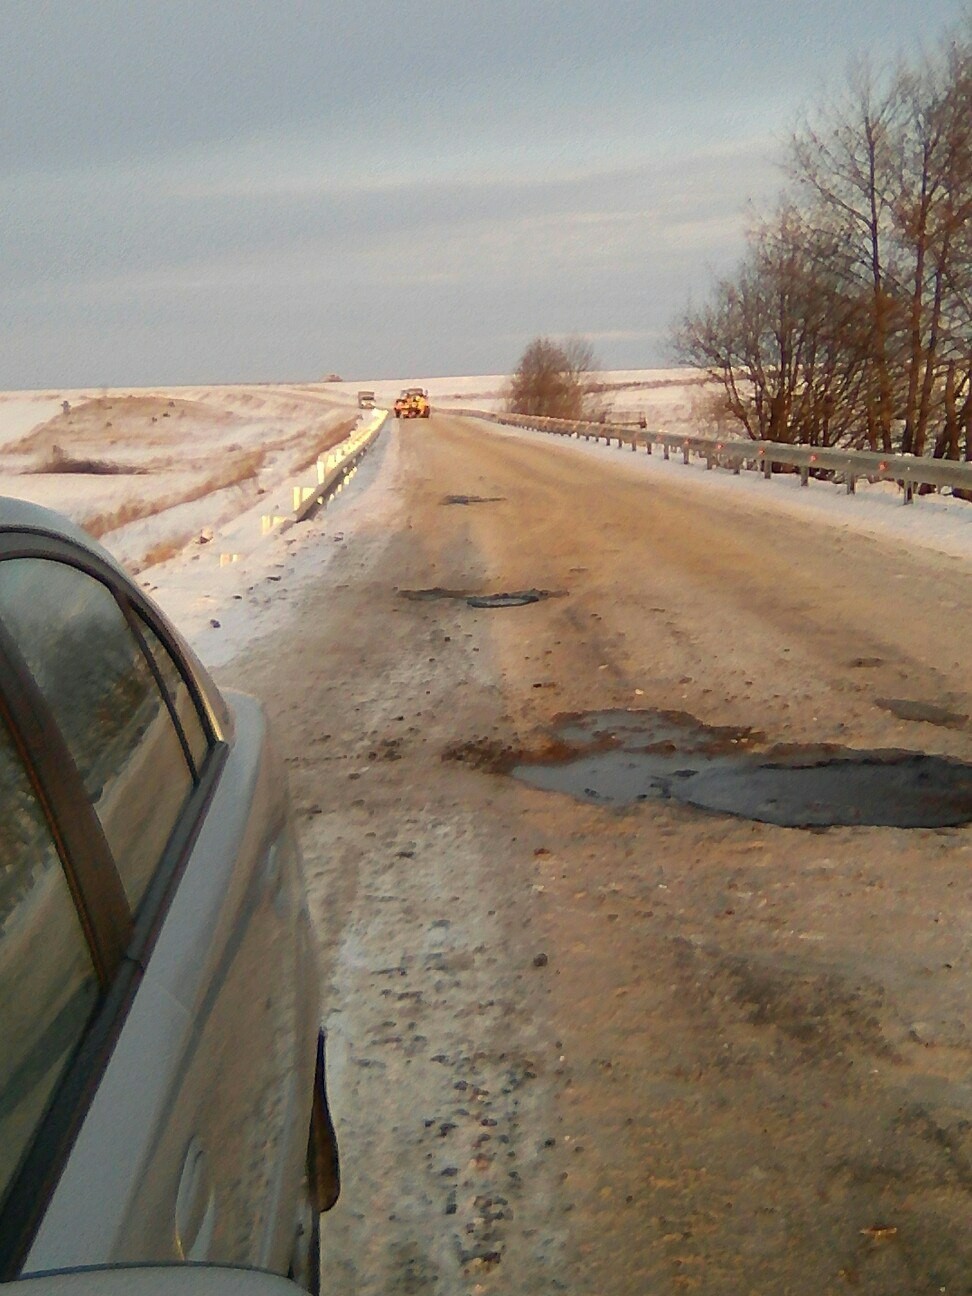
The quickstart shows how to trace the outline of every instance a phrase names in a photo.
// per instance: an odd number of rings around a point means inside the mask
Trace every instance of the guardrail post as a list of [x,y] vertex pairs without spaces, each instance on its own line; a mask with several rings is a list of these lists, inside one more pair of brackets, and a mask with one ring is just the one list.
[[670,459],[670,451],[669,446],[666,442],[663,446],[663,457],[666,462]]
[[741,469],[741,461],[737,456],[733,461],[733,475],[740,475]]
[[690,451],[688,445],[683,445],[683,463],[687,465],[690,463]]
[[856,477],[852,474],[848,474],[846,478],[846,494],[856,494]]
[[711,470],[714,465],[714,457],[712,452],[707,449],[706,452],[706,469]]
[[806,467],[800,467],[800,481],[801,487],[808,487],[809,481],[809,469]]
[[772,475],[772,463],[770,459],[764,456],[762,461],[763,475],[766,480],[770,480]]
[[904,492],[903,503],[906,505],[913,503],[914,489],[914,482],[910,481],[903,481],[902,484]]

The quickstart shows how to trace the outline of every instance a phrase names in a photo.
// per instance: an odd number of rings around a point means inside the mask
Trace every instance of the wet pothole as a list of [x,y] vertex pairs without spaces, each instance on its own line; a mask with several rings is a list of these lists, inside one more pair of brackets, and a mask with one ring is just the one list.
[[566,596],[567,590],[556,591],[541,589],[531,589],[501,592],[492,594],[478,594],[470,591],[447,589],[440,586],[426,589],[408,590],[399,590],[402,596],[413,601],[433,601],[443,599],[451,599],[463,601],[470,607],[487,609],[516,607],[539,602],[547,599]]
[[939,705],[910,699],[876,698],[874,704],[894,714],[898,718],[908,721],[923,722],[943,727],[956,728],[964,728],[969,720],[967,715],[951,711]]
[[628,805],[655,799],[670,799],[693,807],[787,827],[884,826],[907,828],[950,827],[972,822],[972,765],[945,757],[901,750],[862,751],[830,745],[772,747],[766,750],[764,736],[752,730],[710,727],[683,712],[613,710],[560,717],[546,740],[533,751],[514,751],[491,743],[446,754],[506,773],[537,788],[566,793],[580,800],[607,805]]
[[497,502],[504,502],[505,497],[485,497],[477,495],[450,494],[444,497],[442,501],[442,505],[457,505],[464,506],[480,504],[485,504]]
[[411,601],[433,601],[443,599],[452,599],[463,600],[468,597],[468,591],[450,589],[441,587],[432,587],[421,589],[399,589],[401,596]]
[[475,608],[502,608],[520,606],[538,602],[551,596],[550,591],[536,590],[526,590],[524,591],[504,592],[491,595],[471,596],[466,599],[468,605]]

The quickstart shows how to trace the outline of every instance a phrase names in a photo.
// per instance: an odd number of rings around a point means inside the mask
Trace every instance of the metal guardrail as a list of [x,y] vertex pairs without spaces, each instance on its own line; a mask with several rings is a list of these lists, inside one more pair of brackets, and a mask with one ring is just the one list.
[[335,490],[371,446],[384,427],[388,415],[385,411],[385,416],[371,430],[356,432],[331,450],[326,457],[322,457],[322,474],[319,483],[307,493],[288,522],[289,526],[308,520]]
[[730,467],[737,475],[743,466],[761,471],[770,479],[774,465],[798,468],[802,486],[807,486],[812,472],[827,471],[842,477],[848,493],[854,493],[858,479],[895,481],[903,488],[905,504],[912,503],[915,486],[925,484],[939,489],[947,487],[972,493],[972,462],[967,462],[814,447],[771,442],[683,435],[647,430],[630,431],[604,424],[452,408],[449,413],[474,417],[505,425],[523,427],[568,437],[628,446],[633,452],[643,445],[649,454],[657,446],[667,460],[673,452],[680,453],[687,464],[693,454],[706,459],[706,468]]

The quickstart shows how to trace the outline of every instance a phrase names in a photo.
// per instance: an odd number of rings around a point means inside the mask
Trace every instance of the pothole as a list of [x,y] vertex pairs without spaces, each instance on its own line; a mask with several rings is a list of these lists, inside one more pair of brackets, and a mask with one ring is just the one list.
[[491,595],[476,595],[466,598],[467,605],[476,608],[503,608],[519,606],[538,602],[552,596],[550,591],[530,589],[522,591],[504,592]]
[[787,763],[765,763],[746,769],[699,771],[674,796],[696,806],[784,826],[799,827],[834,826],[884,826],[904,828],[926,828],[955,826],[972,821],[972,767],[944,757],[897,751],[845,752],[806,762],[796,753]]
[[464,506],[480,504],[485,504],[497,502],[504,502],[505,497],[485,497],[477,495],[450,494],[445,496],[441,502],[444,505],[459,505]]
[[432,587],[427,589],[405,590],[399,591],[402,596],[413,601],[432,601],[442,599],[451,599],[463,601],[469,606],[475,608],[510,608],[539,602],[550,598],[563,597],[567,591],[556,591],[541,589],[532,589],[500,592],[493,594],[479,594],[468,591],[447,589],[442,587]]
[[468,591],[448,589],[441,587],[433,587],[422,589],[399,589],[401,596],[412,601],[433,601],[443,599],[452,599],[463,600],[468,597]]
[[875,704],[893,714],[900,719],[908,721],[923,722],[938,726],[954,728],[964,728],[968,720],[968,715],[951,711],[938,705],[917,700],[888,698],[875,698]]
[[950,827],[972,822],[972,766],[951,758],[899,750],[861,751],[829,745],[776,747],[764,751],[765,738],[752,730],[708,727],[687,713],[660,711],[607,711],[561,717],[544,744],[534,752],[493,749],[493,761],[477,760],[473,747],[461,758],[500,769],[535,787],[569,794],[580,800],[607,805],[628,805],[653,799],[671,799],[687,805],[787,827],[884,826],[907,828]]

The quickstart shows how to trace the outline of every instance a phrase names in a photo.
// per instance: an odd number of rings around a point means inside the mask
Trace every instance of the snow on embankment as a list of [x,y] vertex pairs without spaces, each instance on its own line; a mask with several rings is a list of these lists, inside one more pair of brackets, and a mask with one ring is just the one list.
[[356,416],[324,395],[296,388],[222,388],[161,392],[74,394],[65,411],[58,396],[0,398],[0,493],[27,499],[65,513],[95,535],[125,564],[137,571],[174,554],[203,531],[217,528],[255,505],[264,496],[343,438]]

